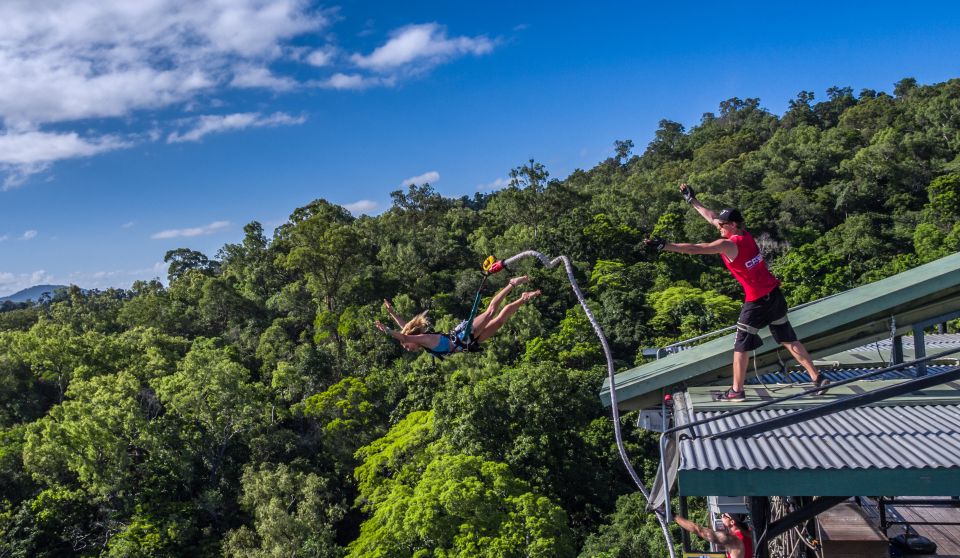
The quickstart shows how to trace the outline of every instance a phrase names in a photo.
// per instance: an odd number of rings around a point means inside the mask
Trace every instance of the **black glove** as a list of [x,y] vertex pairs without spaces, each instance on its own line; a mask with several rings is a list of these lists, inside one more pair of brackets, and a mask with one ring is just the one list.
[[648,247],[655,248],[658,253],[662,251],[666,245],[666,241],[664,239],[657,237],[650,239],[645,239],[644,242]]
[[681,192],[685,200],[688,204],[692,202],[695,198],[696,194],[693,188],[687,185],[681,190]]

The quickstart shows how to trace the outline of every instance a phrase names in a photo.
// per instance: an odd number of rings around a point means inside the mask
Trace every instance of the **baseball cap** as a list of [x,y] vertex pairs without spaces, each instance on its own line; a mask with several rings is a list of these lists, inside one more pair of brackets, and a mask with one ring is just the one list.
[[726,221],[739,223],[743,223],[743,218],[741,214],[737,209],[731,208],[726,208],[721,210],[717,216],[717,219],[721,221]]

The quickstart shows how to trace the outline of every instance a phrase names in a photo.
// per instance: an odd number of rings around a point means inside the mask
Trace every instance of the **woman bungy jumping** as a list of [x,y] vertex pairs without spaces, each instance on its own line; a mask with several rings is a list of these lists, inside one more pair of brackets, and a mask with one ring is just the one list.
[[527,276],[519,276],[511,279],[506,286],[495,294],[486,310],[472,318],[462,322],[447,335],[428,331],[430,326],[425,311],[406,322],[396,311],[389,300],[384,300],[384,307],[400,328],[396,330],[388,328],[378,320],[374,322],[377,328],[395,339],[408,351],[426,350],[434,356],[442,357],[459,352],[473,352],[479,350],[479,344],[492,337],[523,304],[541,294],[540,290],[524,292],[518,299],[508,304],[502,305],[510,291],[515,287],[525,283],[529,280]]

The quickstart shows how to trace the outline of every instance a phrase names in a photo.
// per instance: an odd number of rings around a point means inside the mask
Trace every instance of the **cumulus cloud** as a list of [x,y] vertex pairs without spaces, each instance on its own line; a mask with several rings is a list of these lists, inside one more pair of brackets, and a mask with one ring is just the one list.
[[[342,47],[324,40],[337,36],[328,30],[337,18],[335,9],[320,8],[315,0],[99,0],[91,3],[72,0],[45,0],[40,8],[35,0],[5,0],[0,3],[0,143],[0,178],[4,190],[18,185],[60,160],[96,155],[150,141],[195,141],[210,133],[261,126],[296,124],[303,120],[286,115],[263,116],[240,109],[235,115],[199,117],[187,131],[176,112],[189,113],[215,105],[217,96],[232,89],[264,89],[281,93],[310,88],[350,91],[392,86],[402,79],[421,75],[435,66],[468,55],[480,56],[492,52],[497,42],[484,36],[450,36],[445,26],[434,22],[396,28],[374,51],[346,56]],[[138,132],[113,131],[108,135],[94,131],[98,119],[115,119]],[[302,46],[323,35],[322,46]]]
[[156,0],[137,2],[126,0],[100,0],[96,2],[76,2],[72,0],[47,0],[41,10],[32,0],[7,0],[0,4],[0,75],[0,112],[9,127],[96,117],[125,115],[135,109],[167,106],[223,82],[250,65],[267,63],[282,57],[284,43],[295,36],[320,30],[330,22],[325,14],[311,9],[306,0],[233,0],[229,3],[215,0]]
[[377,202],[369,200],[361,200],[342,206],[353,214],[368,214],[380,206]]
[[436,171],[430,171],[420,175],[408,178],[402,181],[402,186],[409,186],[418,184],[435,183],[440,180],[440,174]]
[[327,47],[322,49],[318,49],[311,52],[306,56],[305,61],[312,66],[320,67],[329,66],[333,61],[336,55],[336,49],[331,47]]
[[35,230],[26,230],[21,236],[20,239],[23,240],[30,240],[34,239],[37,235],[39,233]]
[[176,238],[193,237],[212,234],[225,228],[230,225],[229,221],[216,221],[209,224],[197,227],[164,230],[151,235],[151,239],[169,239]]
[[191,0],[169,0],[77,2],[73,0],[46,0],[40,8],[33,0],[6,0],[0,3],[0,98],[0,173],[5,174],[4,188],[20,184],[31,175],[45,170],[55,161],[75,157],[86,157],[131,144],[115,137],[83,137],[72,131],[44,132],[44,126],[98,118],[128,118],[138,111],[164,108],[192,101],[197,95],[229,87],[255,87],[286,91],[296,85],[290,77],[272,75],[266,66],[289,55],[288,43],[295,37],[324,30],[330,23],[329,12],[317,9],[310,0]]
[[456,57],[468,54],[481,55],[491,52],[494,47],[494,42],[484,36],[472,37],[447,37],[446,27],[436,23],[421,24],[405,26],[392,32],[389,40],[368,55],[354,54],[350,58],[358,67],[381,72],[385,72],[404,67],[414,70],[423,70]]
[[6,173],[2,189],[6,190],[21,184],[31,175],[44,170],[53,162],[60,160],[88,156],[127,147],[131,144],[114,136],[106,136],[83,138],[75,132],[57,133],[34,131],[0,133],[0,169]]
[[167,143],[192,142],[198,141],[206,135],[257,127],[272,127],[284,125],[295,125],[305,123],[305,117],[296,117],[280,112],[265,116],[259,113],[238,113],[226,115],[205,115],[192,120],[190,129],[184,132],[173,132],[167,138]]
[[268,68],[262,67],[245,67],[237,70],[231,82],[232,86],[240,88],[260,88],[278,91],[289,91],[299,86],[298,82],[291,78],[283,76],[278,76],[272,73]]

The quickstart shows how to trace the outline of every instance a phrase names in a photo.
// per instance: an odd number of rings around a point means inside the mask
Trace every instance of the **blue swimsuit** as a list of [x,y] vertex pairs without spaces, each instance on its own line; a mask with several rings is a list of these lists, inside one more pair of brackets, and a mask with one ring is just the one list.
[[440,335],[438,345],[429,351],[432,353],[439,354],[449,354],[453,352],[451,349],[450,341],[447,335]]
[[436,356],[441,357],[458,352],[470,351],[473,352],[479,350],[478,343],[471,334],[468,340],[466,328],[467,321],[465,320],[456,326],[453,331],[446,335],[441,334],[437,345],[431,349],[427,349],[430,353]]

